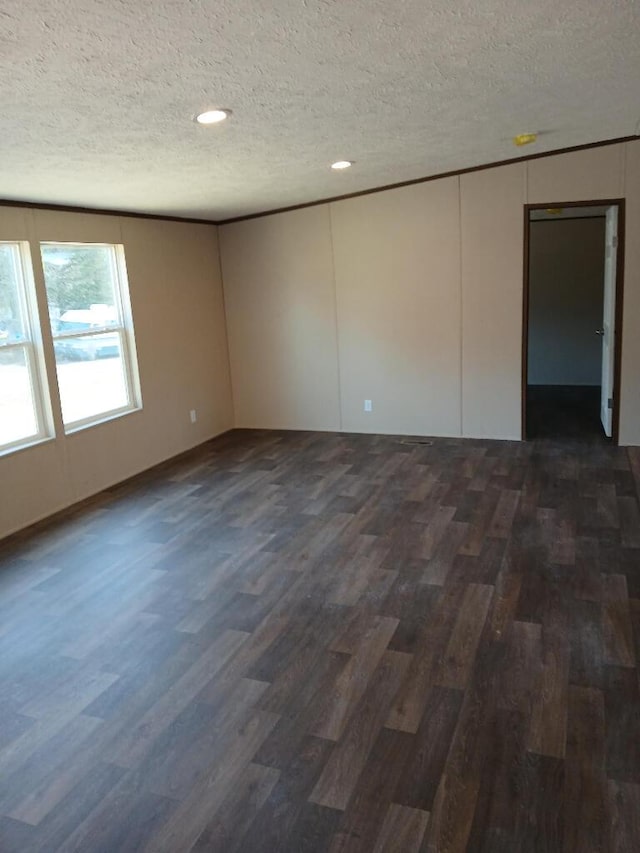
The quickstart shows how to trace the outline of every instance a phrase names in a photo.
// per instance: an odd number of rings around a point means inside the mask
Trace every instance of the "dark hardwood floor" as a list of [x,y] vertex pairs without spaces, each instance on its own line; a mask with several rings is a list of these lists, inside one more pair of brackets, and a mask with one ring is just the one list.
[[65,516],[4,543],[0,576],[0,850],[4,853],[123,853],[127,851],[251,853],[453,853],[634,852],[640,850],[640,518],[636,477],[640,478],[640,455],[605,443],[503,442],[435,439],[432,446],[376,436],[235,431],[175,462],[111,490]]

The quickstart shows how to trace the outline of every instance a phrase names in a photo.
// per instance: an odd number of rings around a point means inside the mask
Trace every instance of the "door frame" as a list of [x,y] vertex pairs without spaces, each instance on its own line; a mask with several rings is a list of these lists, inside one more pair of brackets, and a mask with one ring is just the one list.
[[615,198],[613,199],[597,199],[581,201],[554,201],[545,203],[525,204],[524,209],[523,307],[522,312],[522,342],[521,403],[521,440],[527,440],[527,410],[529,311],[529,294],[530,288],[529,273],[530,251],[530,211],[551,208],[573,208],[618,206],[618,221],[615,293],[615,325],[612,431],[612,443],[618,446],[621,390],[621,376],[623,317],[625,237],[625,198]]

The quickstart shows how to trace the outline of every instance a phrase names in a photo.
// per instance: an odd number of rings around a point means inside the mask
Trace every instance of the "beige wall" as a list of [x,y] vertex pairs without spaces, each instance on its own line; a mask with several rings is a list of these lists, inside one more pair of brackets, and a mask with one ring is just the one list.
[[236,427],[248,427],[321,430],[339,430],[339,402],[335,296],[328,206],[320,206],[249,221],[221,230],[221,245],[230,349]]
[[524,200],[525,168],[522,163],[461,176],[463,315],[462,320],[463,374],[463,436],[504,439],[519,439],[521,434],[520,371],[521,357],[523,240],[522,207]]
[[[229,225],[220,228],[237,425],[483,437],[518,439],[521,434],[521,367],[524,204],[627,198],[625,306],[620,442],[640,445],[640,243],[631,237],[640,232],[640,142],[634,141],[509,165]],[[372,399],[373,412],[363,413],[363,399]]]
[[[459,269],[460,264],[458,178],[451,178],[330,204],[334,254],[338,326],[342,428],[347,431],[447,435],[460,433],[460,302]],[[364,413],[364,399],[372,400],[372,413]]]
[[600,199],[612,199],[624,196],[625,184],[624,176],[626,155],[629,144],[614,144],[575,152],[532,160],[526,163],[527,173],[527,202],[531,204],[556,202],[585,201]]
[[626,217],[624,307],[622,361],[622,378],[619,440],[621,444],[640,445],[640,240],[638,236],[640,232],[640,141],[626,143],[625,177]]
[[[217,246],[217,229],[213,226],[109,216],[0,207],[0,240],[30,239],[33,245],[46,240],[124,243],[127,264],[143,402],[143,410],[64,436],[57,399],[52,400],[57,435],[56,439],[0,457],[0,537],[82,499],[233,427],[233,416],[222,289]],[[36,254],[34,268],[41,312],[47,318],[41,268]],[[45,349],[49,354],[47,366],[53,389],[56,381],[49,334],[45,321]],[[189,409],[197,409],[197,424],[190,424]]]

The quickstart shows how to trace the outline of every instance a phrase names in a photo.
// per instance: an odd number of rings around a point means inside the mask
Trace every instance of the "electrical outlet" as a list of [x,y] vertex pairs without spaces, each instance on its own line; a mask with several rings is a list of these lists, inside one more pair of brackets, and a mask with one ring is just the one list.
[[197,419],[197,414],[195,409],[191,410],[190,411],[190,420],[192,424],[196,423]]
[[364,411],[370,413],[368,412],[372,412],[372,401],[370,400],[366,400],[365,398],[364,403]]

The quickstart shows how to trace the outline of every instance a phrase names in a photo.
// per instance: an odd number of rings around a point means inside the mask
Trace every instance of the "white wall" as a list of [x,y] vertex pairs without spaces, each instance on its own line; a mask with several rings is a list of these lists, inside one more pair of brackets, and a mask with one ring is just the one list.
[[[517,439],[521,436],[521,367],[524,204],[627,198],[627,228],[620,442],[640,445],[640,243],[632,237],[640,231],[640,142],[635,141],[517,163],[224,226],[220,230],[236,412],[236,425],[483,437]],[[373,412],[364,414],[363,399],[373,400]]]
[[[0,240],[39,240],[124,243],[130,289],[144,409],[65,436],[57,398],[55,371],[48,323],[43,322],[48,373],[53,394],[56,438],[0,457],[0,538],[233,427],[233,419],[223,298],[215,227],[167,221],[4,207],[0,209]],[[42,318],[46,318],[46,295],[36,255],[34,270]],[[189,409],[197,409],[197,424],[190,424]]]
[[534,385],[600,385],[602,369],[602,340],[594,333],[603,323],[605,217],[533,221],[530,226],[528,382]]

